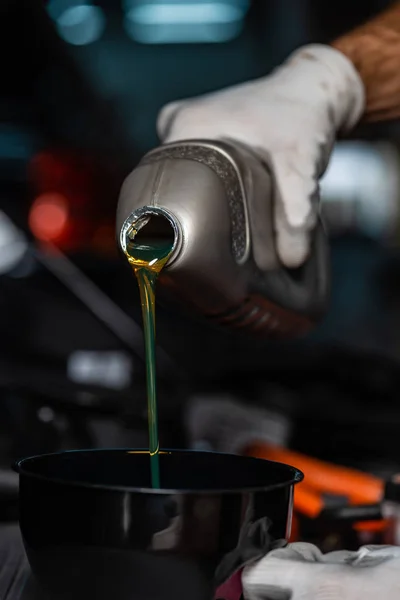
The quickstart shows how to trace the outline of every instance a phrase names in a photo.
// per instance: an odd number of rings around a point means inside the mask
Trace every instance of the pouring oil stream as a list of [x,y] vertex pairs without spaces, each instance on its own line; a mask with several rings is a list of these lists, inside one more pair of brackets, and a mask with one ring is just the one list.
[[142,236],[138,234],[147,227],[148,219],[142,219],[132,225],[126,234],[125,254],[136,275],[139,287],[142,311],[145,349],[148,413],[149,447],[151,478],[152,488],[160,488],[159,455],[158,417],[157,402],[156,375],[156,351],[155,298],[156,282],[159,274],[167,262],[172,252],[174,244],[174,238],[169,235],[165,237]]

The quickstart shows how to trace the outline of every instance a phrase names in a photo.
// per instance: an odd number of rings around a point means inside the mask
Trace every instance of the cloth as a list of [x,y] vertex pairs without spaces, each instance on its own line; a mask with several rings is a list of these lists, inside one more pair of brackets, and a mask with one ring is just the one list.
[[398,600],[400,596],[400,547],[388,546],[365,546],[355,552],[345,551],[337,551],[323,555],[314,545],[298,542],[281,549],[273,550],[257,563],[243,571],[242,578],[243,591],[245,600],[372,600],[379,598],[387,600]]

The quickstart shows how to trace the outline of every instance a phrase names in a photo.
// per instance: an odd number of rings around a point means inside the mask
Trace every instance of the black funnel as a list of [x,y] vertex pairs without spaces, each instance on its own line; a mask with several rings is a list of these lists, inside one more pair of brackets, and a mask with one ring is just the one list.
[[294,484],[302,480],[302,474],[296,469],[286,465],[241,456],[187,451],[164,451],[160,453],[160,476],[162,489],[151,489],[149,457],[147,452],[121,449],[111,450],[74,451],[28,458],[18,462],[16,468],[20,475],[20,526],[27,554],[34,576],[51,599],[66,600],[209,600],[217,587],[243,565],[264,555],[271,547],[284,543],[290,528]]

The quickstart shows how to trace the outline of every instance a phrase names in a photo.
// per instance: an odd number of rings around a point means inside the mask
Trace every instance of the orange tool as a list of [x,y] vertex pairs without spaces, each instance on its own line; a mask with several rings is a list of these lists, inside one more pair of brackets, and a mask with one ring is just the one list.
[[[297,523],[296,514],[312,519],[318,518],[325,507],[323,494],[346,496],[349,505],[377,504],[382,500],[384,484],[380,479],[372,475],[349,468],[331,464],[284,448],[262,443],[258,443],[246,449],[246,454],[260,458],[291,464],[302,470],[305,476],[304,481],[296,486],[294,498],[294,523]],[[383,521],[363,521],[353,524],[354,528],[359,531],[382,531],[387,524]],[[296,532],[292,531],[291,540],[297,539]]]
[[[331,464],[287,449],[262,443],[254,445],[246,450],[246,454],[261,458],[294,465],[304,473],[305,479],[296,489],[296,502],[302,507],[308,504],[308,513],[313,514],[318,514],[322,507],[322,502],[321,494],[334,494],[347,497],[350,504],[374,504],[380,502],[383,495],[383,481],[372,475],[349,468]],[[319,503],[318,498],[321,498]]]

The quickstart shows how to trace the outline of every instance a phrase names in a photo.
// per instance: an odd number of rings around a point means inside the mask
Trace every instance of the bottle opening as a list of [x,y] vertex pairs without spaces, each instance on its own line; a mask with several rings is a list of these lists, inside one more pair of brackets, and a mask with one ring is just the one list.
[[120,234],[120,244],[124,253],[131,255],[134,247],[150,250],[151,248],[168,250],[168,258],[167,262],[171,263],[179,253],[181,241],[180,228],[176,219],[168,212],[161,208],[147,207],[142,207],[130,215],[123,225]]
[[151,215],[146,215],[132,226],[132,233],[128,232],[128,236],[132,239],[133,234],[136,243],[139,244],[151,245],[155,244],[158,245],[161,243],[173,247],[175,243],[175,231],[170,221],[165,216],[150,214]]

